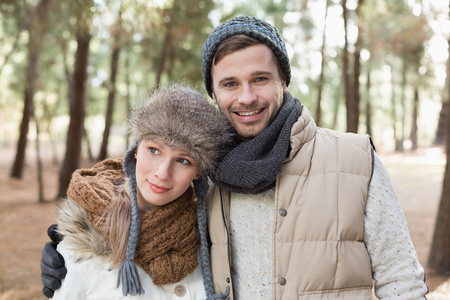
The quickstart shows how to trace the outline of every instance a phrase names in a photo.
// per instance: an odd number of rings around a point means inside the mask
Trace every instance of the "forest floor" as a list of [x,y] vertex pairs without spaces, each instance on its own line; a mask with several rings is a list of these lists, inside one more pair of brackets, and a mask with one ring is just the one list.
[[[44,203],[38,203],[38,190],[36,165],[31,151],[27,154],[28,162],[24,169],[23,180],[10,179],[9,175],[14,157],[14,150],[10,148],[0,148],[0,204],[0,300],[38,300],[45,299],[41,292],[40,271],[39,264],[41,251],[45,243],[49,240],[46,233],[48,226],[55,222],[56,203],[54,200],[57,193],[59,167],[49,162],[44,162]],[[379,153],[382,160],[388,170],[406,216],[414,245],[422,266],[426,266],[431,244],[436,216],[441,194],[444,168],[446,159],[441,149],[437,148],[419,150],[414,153]],[[450,299],[450,274],[446,276],[438,275],[431,270],[427,269],[427,280],[430,290],[427,298],[433,300]]]

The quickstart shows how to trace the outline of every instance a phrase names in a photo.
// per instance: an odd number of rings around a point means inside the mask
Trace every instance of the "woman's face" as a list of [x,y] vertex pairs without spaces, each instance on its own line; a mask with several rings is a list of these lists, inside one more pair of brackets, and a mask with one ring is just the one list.
[[138,195],[138,202],[140,207],[149,209],[157,206],[161,206],[169,203],[181,196],[188,188],[193,180],[199,178],[200,174],[197,163],[187,152],[171,148],[151,140],[142,140],[139,144],[136,154],[136,175]]

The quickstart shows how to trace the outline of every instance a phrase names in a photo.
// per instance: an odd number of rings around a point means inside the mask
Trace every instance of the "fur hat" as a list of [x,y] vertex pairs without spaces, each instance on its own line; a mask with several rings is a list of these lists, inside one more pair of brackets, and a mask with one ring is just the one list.
[[263,20],[248,16],[239,16],[231,19],[223,23],[214,29],[205,43],[203,53],[203,78],[205,87],[209,95],[212,96],[211,79],[211,69],[213,59],[218,48],[223,41],[235,35],[245,35],[258,40],[269,47],[275,55],[286,77],[286,85],[288,86],[290,82],[291,74],[289,59],[285,45],[281,36],[276,28]]
[[[136,159],[134,155],[140,140],[151,139],[171,147],[188,152],[196,161],[202,174],[200,180],[194,181],[194,188],[198,201],[202,203],[208,186],[206,175],[213,170],[220,159],[235,145],[235,131],[224,115],[219,112],[206,98],[199,93],[181,84],[177,83],[164,86],[153,91],[139,103],[135,107],[131,114],[130,121],[135,140],[125,154],[123,162],[123,170],[128,179],[131,203],[131,222],[126,254],[126,258],[122,263],[119,270],[117,286],[122,282],[122,290],[124,295],[135,295],[144,293],[136,266],[133,261],[138,238],[139,226],[139,212],[137,204]],[[206,213],[203,208],[200,218],[205,219]],[[209,269],[209,265],[204,267]]]
[[202,173],[213,169],[219,157],[227,153],[229,149],[226,147],[234,137],[232,128],[225,116],[218,111],[207,99],[197,92],[180,84],[174,84],[165,86],[154,91],[135,107],[130,120],[133,131],[137,140],[150,139],[174,148],[186,151],[193,157],[199,166]]

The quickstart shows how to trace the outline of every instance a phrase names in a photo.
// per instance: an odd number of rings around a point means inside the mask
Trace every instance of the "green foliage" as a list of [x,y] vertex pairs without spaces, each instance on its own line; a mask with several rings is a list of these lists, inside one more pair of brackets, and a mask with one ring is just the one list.
[[[297,96],[313,111],[315,106],[320,58],[321,39],[324,26],[324,1],[263,0],[259,2],[218,0],[172,0],[168,1],[128,0],[49,0],[45,22],[31,26],[36,9],[41,0],[12,1],[0,0],[0,39],[0,108],[16,113],[2,113],[11,121],[18,123],[26,85],[25,76],[30,38],[27,30],[32,28],[39,51],[38,74],[35,99],[36,115],[43,121],[51,123],[51,119],[66,116],[68,111],[69,80],[73,70],[76,32],[81,26],[92,34],[90,51],[87,111],[87,117],[92,118],[104,115],[110,86],[111,56],[114,48],[119,46],[120,52],[116,85],[116,107],[113,119],[116,124],[125,125],[128,98],[132,103],[138,100],[159,82],[183,80],[202,88],[201,60],[203,44],[215,24],[235,16],[247,14],[262,18],[276,25],[285,38],[290,55],[293,72],[290,90]],[[425,47],[433,33],[428,24],[430,16],[414,15],[405,0],[365,0],[357,15],[356,7],[349,7],[349,24],[352,29],[360,19],[363,36],[363,50],[371,56],[362,60],[361,75],[361,84],[365,83],[367,70],[372,70],[374,77],[372,95],[381,99],[373,103],[379,111],[386,110],[387,82],[384,70],[388,58],[399,62],[406,58],[408,70],[416,70],[422,66],[421,78],[424,90],[433,91],[426,84],[433,84],[434,68]],[[341,73],[341,42],[333,44],[327,41],[323,58],[325,62],[323,94],[324,126],[333,125],[336,100],[344,106]],[[328,28],[337,29],[341,28],[340,1],[330,1],[330,15],[327,20]],[[7,63],[3,62],[3,57],[9,57]]]

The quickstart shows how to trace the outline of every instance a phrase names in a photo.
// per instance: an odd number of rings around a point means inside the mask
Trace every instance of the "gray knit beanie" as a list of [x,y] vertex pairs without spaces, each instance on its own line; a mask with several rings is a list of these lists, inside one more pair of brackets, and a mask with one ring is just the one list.
[[[194,188],[198,201],[203,203],[204,197],[207,189],[198,187],[199,183],[204,181],[209,172],[213,170],[219,161],[235,144],[235,131],[224,115],[219,112],[206,98],[199,93],[181,84],[177,83],[164,86],[155,90],[135,107],[131,114],[130,122],[135,138],[133,143],[124,155],[123,170],[128,179],[131,203],[131,222],[125,260],[121,264],[118,275],[117,286],[121,283],[124,296],[142,294],[144,293],[136,266],[133,261],[139,236],[139,213],[137,203],[136,163],[135,153],[140,141],[150,139],[171,147],[188,152],[196,161],[202,174],[201,181],[194,181]],[[205,274],[210,274],[209,265],[202,265]],[[209,278],[205,282],[213,282]],[[202,256],[209,255],[208,253],[203,253]]]
[[231,19],[223,23],[214,29],[205,43],[203,53],[203,78],[205,87],[209,95],[212,96],[211,79],[211,72],[212,62],[219,45],[225,40],[236,35],[245,35],[256,39],[269,47],[274,53],[286,77],[286,85],[289,85],[291,74],[289,59],[285,45],[281,36],[276,28],[263,20],[248,16],[239,16]]

